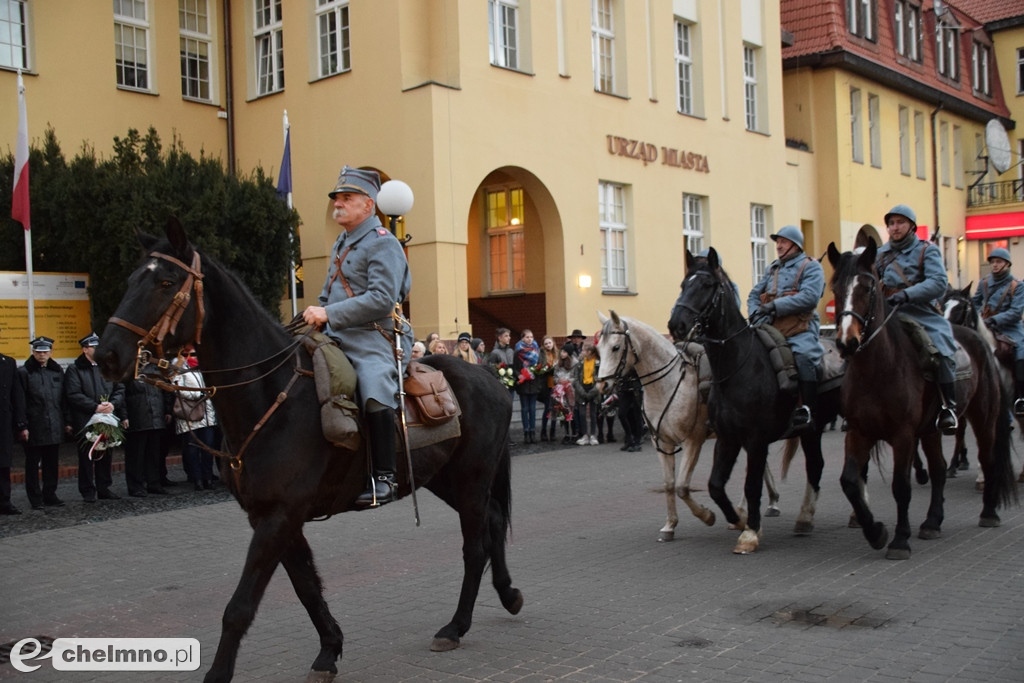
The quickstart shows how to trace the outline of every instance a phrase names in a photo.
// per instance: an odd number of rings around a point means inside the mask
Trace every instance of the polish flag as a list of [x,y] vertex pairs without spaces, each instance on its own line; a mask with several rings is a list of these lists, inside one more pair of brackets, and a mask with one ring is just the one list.
[[13,189],[11,215],[14,220],[21,222],[26,231],[30,231],[29,173],[29,151],[25,91],[22,75],[19,71],[17,82],[18,90],[19,121],[16,145]]

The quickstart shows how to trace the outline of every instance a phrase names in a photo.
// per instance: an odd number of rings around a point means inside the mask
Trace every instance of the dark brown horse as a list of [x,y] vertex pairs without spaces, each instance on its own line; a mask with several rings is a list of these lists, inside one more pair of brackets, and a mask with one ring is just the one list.
[[[845,439],[845,463],[840,482],[868,542],[875,550],[885,546],[889,536],[884,524],[875,520],[864,496],[862,471],[879,441],[890,443],[893,455],[892,492],[897,504],[897,523],[886,556],[891,559],[910,558],[909,504],[911,497],[910,472],[918,439],[926,456],[931,482],[931,501],[918,537],[929,540],[941,536],[945,471],[940,434],[935,425],[940,400],[935,382],[923,376],[914,342],[888,309],[874,265],[877,249],[870,238],[865,248],[842,254],[830,243],[827,255],[835,271],[830,284],[838,306],[836,343],[849,362],[841,393],[847,424]],[[954,337],[969,356],[971,375],[956,382],[957,400],[977,437],[980,462],[986,477],[980,526],[999,526],[1000,520],[995,508],[1015,498],[1010,452],[1010,396],[1000,381],[995,357],[976,332],[954,325]]]
[[[108,323],[96,355],[106,377],[121,378],[131,373],[146,337],[156,336],[157,357],[193,341],[208,383],[220,387],[212,399],[232,457],[220,459],[221,470],[234,496],[248,515],[253,532],[241,578],[224,612],[221,639],[206,682],[231,680],[240,641],[253,620],[268,583],[278,564],[283,565],[319,636],[320,651],[313,662],[309,680],[330,680],[337,672],[336,661],[342,656],[343,634],[322,596],[322,586],[302,527],[309,520],[348,511],[367,483],[367,454],[334,447],[323,437],[314,382],[302,372],[311,366],[310,358],[278,322],[269,316],[234,275],[192,246],[177,221],[169,222],[164,240],[144,240],[149,254],[129,279],[127,291],[114,316],[123,323]],[[519,612],[524,598],[512,585],[504,557],[511,502],[508,430],[512,406],[507,392],[486,370],[443,355],[424,361],[442,370],[462,405],[461,436],[413,451],[413,478],[455,509],[460,516],[464,575],[458,606],[450,622],[434,635],[432,650],[453,650],[469,628],[485,565],[490,563],[493,583],[503,606],[512,614]],[[399,494],[406,497],[411,490],[404,466],[400,468]]]

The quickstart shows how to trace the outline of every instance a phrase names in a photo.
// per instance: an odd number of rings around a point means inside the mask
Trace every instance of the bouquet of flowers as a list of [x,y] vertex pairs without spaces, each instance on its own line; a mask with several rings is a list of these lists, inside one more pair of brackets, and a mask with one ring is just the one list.
[[510,388],[514,387],[515,381],[514,374],[512,369],[508,367],[506,363],[500,363],[497,367],[497,375],[499,380],[505,387]]
[[530,369],[534,376],[542,376],[547,375],[553,372],[553,366],[548,363],[538,363],[533,365]]
[[552,390],[552,418],[556,420],[559,416],[569,423],[573,420],[574,393],[570,383],[566,381],[562,381],[555,384]]
[[88,454],[90,460],[102,458],[102,452],[94,458],[93,454],[96,450],[101,452],[121,444],[124,440],[124,434],[118,418],[112,414],[95,413],[90,419],[84,429],[84,442],[92,444]]
[[534,373],[531,368],[523,367],[517,379],[517,383],[522,384],[531,381],[535,378]]

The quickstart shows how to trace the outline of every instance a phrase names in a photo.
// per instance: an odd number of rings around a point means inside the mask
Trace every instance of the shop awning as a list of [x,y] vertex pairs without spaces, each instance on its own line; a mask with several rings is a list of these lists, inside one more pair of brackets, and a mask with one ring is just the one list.
[[977,240],[984,240],[999,239],[1024,235],[1024,212],[1010,212],[1005,213],[966,217],[966,239]]

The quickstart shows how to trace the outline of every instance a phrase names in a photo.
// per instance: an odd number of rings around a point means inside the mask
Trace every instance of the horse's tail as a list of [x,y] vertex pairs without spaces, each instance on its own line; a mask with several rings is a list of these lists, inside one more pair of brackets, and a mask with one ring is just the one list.
[[1000,392],[1001,398],[996,427],[996,436],[992,452],[992,472],[995,480],[991,484],[1000,503],[1004,507],[1018,503],[1018,496],[1012,461],[1012,442],[1011,438],[1013,393],[1004,384]]
[[492,513],[500,516],[496,521],[502,534],[507,536],[511,526],[511,456],[509,438],[505,439],[502,450],[491,487]]
[[782,460],[781,477],[784,482],[788,474],[788,470],[792,460],[795,456],[800,443],[799,437],[791,437],[785,440]]

